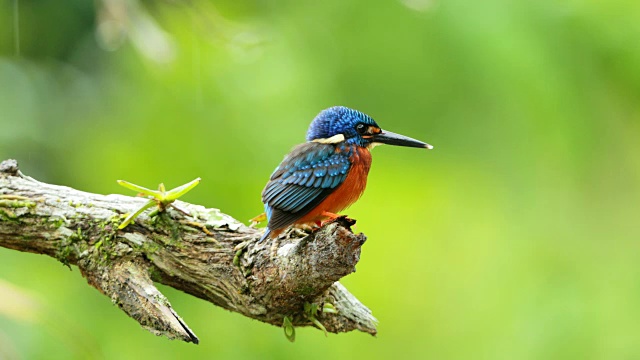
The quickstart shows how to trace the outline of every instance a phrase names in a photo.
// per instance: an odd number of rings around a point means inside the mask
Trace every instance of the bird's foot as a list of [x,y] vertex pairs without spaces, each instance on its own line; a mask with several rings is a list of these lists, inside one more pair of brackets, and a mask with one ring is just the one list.
[[319,230],[322,227],[328,224],[336,222],[340,225],[349,229],[350,230],[352,230],[351,227],[356,224],[356,220],[348,217],[349,216],[343,215],[342,215],[337,216],[337,217],[322,221],[322,222],[318,221],[314,224],[318,226],[313,230],[315,231]]
[[318,227],[321,227],[328,224],[333,222],[340,218],[344,218],[347,219],[349,218],[345,215],[341,215],[325,211],[323,211],[321,215],[327,218],[327,219],[321,221],[317,221],[315,222]]
[[341,216],[341,215],[326,211],[324,211],[323,210],[322,215],[331,219],[331,220],[335,220],[337,218]]

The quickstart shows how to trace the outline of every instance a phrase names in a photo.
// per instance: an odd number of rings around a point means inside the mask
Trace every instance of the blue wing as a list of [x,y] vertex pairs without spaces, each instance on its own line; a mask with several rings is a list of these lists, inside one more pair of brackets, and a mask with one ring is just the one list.
[[282,162],[274,172],[262,193],[262,199],[268,219],[268,228],[272,230],[288,227],[307,214],[318,205],[336,188],[345,180],[351,165],[349,158],[349,152],[336,152],[335,145],[309,142],[297,146]]

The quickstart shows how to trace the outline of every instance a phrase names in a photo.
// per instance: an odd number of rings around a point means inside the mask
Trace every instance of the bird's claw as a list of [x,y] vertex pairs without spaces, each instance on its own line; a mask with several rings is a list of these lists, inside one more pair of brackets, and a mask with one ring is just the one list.
[[338,221],[343,221],[351,226],[351,225],[355,224],[356,221],[354,219],[350,218],[346,215],[340,215],[332,213],[326,212],[324,212],[321,214],[329,218],[328,219],[321,221],[315,222],[317,223],[318,227],[322,227],[328,224]]

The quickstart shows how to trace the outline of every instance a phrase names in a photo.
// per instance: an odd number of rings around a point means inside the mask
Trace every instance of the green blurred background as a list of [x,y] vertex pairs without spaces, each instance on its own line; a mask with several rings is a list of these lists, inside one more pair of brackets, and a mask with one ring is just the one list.
[[167,287],[159,286],[202,341],[199,346],[158,338],[142,329],[84,281],[77,269],[70,271],[51,258],[0,249],[0,359],[138,359],[142,358],[325,359],[640,359],[640,221],[640,2],[634,0],[532,1],[507,0],[269,1],[4,0],[0,2],[0,159],[18,158],[23,172],[40,180],[98,193],[128,193],[114,182],[120,178],[151,187],[163,181],[169,188],[202,176],[202,184],[186,196],[187,201],[218,208],[243,221],[261,212],[260,192],[271,171],[294,144],[302,142],[309,122],[322,108],[343,104],[368,113],[384,128],[433,143],[434,151],[386,147],[376,148],[367,192],[347,213],[358,220],[357,229],[368,236],[357,271],[342,281],[380,319],[378,338],[359,333],[324,336],[313,328],[299,329],[296,343],[289,343],[279,328],[253,321]]

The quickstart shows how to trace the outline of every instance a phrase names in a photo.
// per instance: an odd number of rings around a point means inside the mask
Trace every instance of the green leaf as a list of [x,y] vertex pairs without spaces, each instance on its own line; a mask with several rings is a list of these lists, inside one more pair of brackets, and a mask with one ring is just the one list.
[[165,197],[164,200],[167,201],[174,201],[188,192],[200,183],[201,179],[202,178],[196,178],[190,182],[181,186],[174,188],[167,192]]
[[132,190],[136,192],[145,194],[146,195],[154,197],[154,198],[157,197],[158,191],[149,189],[123,180],[117,180],[117,183],[122,186],[128,189]]
[[326,329],[315,317],[316,316],[310,318],[310,320],[320,329],[324,332],[325,337],[329,336],[328,335],[328,333]]
[[291,319],[287,316],[285,316],[283,322],[283,327],[285,336],[290,342],[294,342],[295,340],[295,328],[292,324]]
[[337,314],[338,312],[334,305],[330,303],[324,303],[322,311],[324,313],[330,313]]
[[134,213],[129,215],[118,227],[118,229],[123,229],[132,221],[144,211],[149,208],[153,207],[156,203],[155,199],[151,199],[144,205]]

